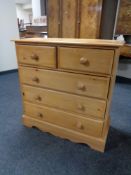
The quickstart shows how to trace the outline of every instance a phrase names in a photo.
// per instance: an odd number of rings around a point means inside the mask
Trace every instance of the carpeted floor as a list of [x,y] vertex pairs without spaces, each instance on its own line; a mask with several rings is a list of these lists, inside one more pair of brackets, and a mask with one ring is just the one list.
[[108,139],[106,147],[106,151],[104,154],[91,150],[88,146],[80,144],[76,144],[71,142],[67,140],[63,140],[46,133],[43,133],[38,130],[34,129],[29,129],[25,127],[21,124],[22,106],[20,96],[18,81],[18,77],[17,73],[9,73],[11,74],[0,75],[0,175],[112,175],[131,175],[131,84],[117,84],[114,92],[113,101],[111,111],[111,117],[112,121]]

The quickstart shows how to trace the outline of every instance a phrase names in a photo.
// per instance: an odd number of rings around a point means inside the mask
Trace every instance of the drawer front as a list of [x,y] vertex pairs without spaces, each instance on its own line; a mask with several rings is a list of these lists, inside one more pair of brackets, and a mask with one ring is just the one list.
[[24,103],[25,110],[25,114],[28,116],[36,118],[40,120],[46,121],[47,122],[52,123],[56,125],[62,126],[62,127],[77,131],[82,133],[87,134],[98,137],[100,137],[102,133],[103,123],[103,121],[88,119],[84,118],[79,115],[79,116],[69,113],[55,109],[50,108],[42,106],[43,107],[36,105],[32,104],[25,102],[27,103]]
[[124,46],[122,47],[121,48],[121,55],[124,56],[131,57],[131,47],[129,46]]
[[94,49],[72,48],[60,47],[58,50],[58,64],[59,68],[75,70],[79,71],[90,72],[107,74],[111,74],[112,66],[113,62],[114,52],[113,50],[106,50]]
[[28,64],[37,66],[50,67],[55,68],[56,66],[56,48],[54,47],[38,46],[21,45],[16,45],[17,54],[18,60],[19,63]]
[[85,115],[89,115],[87,114],[100,118],[104,118],[105,109],[106,107],[106,102],[103,100],[99,100],[92,98],[84,97],[76,95],[69,94],[55,91],[29,86],[23,85],[24,100],[39,104],[43,105],[47,105],[51,107],[53,107],[71,112],[79,113]]
[[107,97],[109,82],[109,78],[100,77],[92,76],[77,74],[69,73],[54,71],[37,69],[33,68],[29,68],[21,66],[19,69],[21,82],[26,84],[38,86],[56,90],[63,91],[86,96],[96,97],[106,99]]

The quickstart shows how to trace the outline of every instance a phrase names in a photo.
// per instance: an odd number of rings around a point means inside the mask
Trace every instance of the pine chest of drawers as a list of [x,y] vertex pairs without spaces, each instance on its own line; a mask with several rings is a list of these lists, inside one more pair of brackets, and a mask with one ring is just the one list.
[[104,151],[107,136],[109,127],[109,112],[116,71],[121,43],[116,41],[98,40],[76,39],[44,39],[37,38],[33,39],[23,39],[15,41],[19,68],[19,73],[21,89],[23,101],[23,122],[25,126],[30,127],[34,126],[43,131],[51,133],[57,136],[71,140],[80,143],[85,143],[95,150]]

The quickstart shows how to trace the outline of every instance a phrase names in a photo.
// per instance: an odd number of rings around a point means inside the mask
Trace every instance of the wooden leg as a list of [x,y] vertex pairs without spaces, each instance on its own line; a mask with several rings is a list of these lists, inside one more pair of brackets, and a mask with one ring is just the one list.
[[91,145],[87,144],[89,145],[91,149],[96,150],[100,152],[104,153],[105,149],[105,142],[101,142],[103,141],[99,142],[98,142],[94,144],[89,144]]
[[33,127],[32,123],[28,121],[28,123],[25,116],[23,114],[22,118],[22,122],[25,127],[32,128]]

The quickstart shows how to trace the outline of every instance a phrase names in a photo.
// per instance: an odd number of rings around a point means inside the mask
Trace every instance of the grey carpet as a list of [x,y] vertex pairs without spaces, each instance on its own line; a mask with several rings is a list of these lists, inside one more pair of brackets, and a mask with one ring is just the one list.
[[22,107],[19,89],[18,78],[17,73],[9,73],[11,74],[0,75],[0,175],[68,175],[131,175],[131,84],[116,84],[116,86],[113,97],[113,101],[111,111],[111,117],[112,121],[108,139],[106,147],[106,152],[103,154],[90,149],[88,146],[81,144],[76,144],[64,139],[60,139],[51,135],[47,133],[43,133],[38,130],[34,129],[29,129],[25,127],[21,124]]

